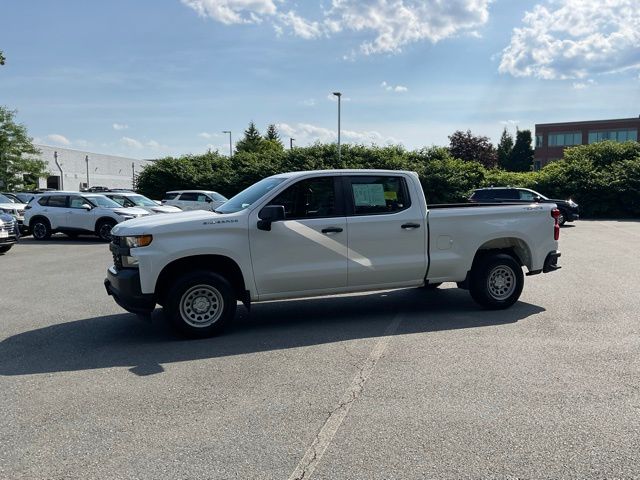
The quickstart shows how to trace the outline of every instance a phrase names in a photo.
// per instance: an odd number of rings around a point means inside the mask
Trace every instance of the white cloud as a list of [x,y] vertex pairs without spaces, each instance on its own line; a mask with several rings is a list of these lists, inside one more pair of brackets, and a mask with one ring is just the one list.
[[139,149],[143,148],[143,143],[135,139],[128,137],[124,136],[120,139],[120,143],[125,146],[131,148]]
[[202,132],[198,134],[198,138],[199,137],[206,139],[209,139],[213,136],[209,133],[205,132]]
[[54,143],[58,145],[67,146],[71,146],[72,142],[67,138],[64,136],[60,134],[50,134],[45,137],[45,138],[49,141]]
[[[290,125],[285,123],[281,123],[276,125],[283,136],[295,138],[298,144],[313,143],[317,141],[324,143],[337,142],[337,130],[306,123],[299,123],[295,125]],[[395,138],[382,135],[379,131],[360,131],[344,129],[340,132],[342,140],[347,142],[367,144],[374,143],[398,143]]]
[[543,79],[582,79],[590,75],[619,72],[623,70],[640,68],[640,2],[635,0],[550,0],[546,4],[536,4],[532,10],[525,13],[522,27],[514,29],[509,46],[503,49],[499,71],[518,77],[532,76]]
[[323,36],[329,37],[347,31],[357,32],[372,38],[361,43],[359,50],[360,54],[397,53],[408,44],[423,41],[437,42],[461,34],[481,35],[477,29],[488,22],[490,0],[332,0],[330,8],[324,9],[321,17],[314,19],[304,18],[291,9],[295,2],[288,0],[182,0],[183,4],[193,9],[202,17],[209,17],[224,24],[259,23],[266,19],[272,22],[277,36],[282,36],[284,26],[291,30],[293,34],[304,39],[314,39]]
[[394,86],[389,84],[385,81],[381,82],[381,87],[385,89],[387,91],[393,91],[399,93],[404,93],[408,91],[407,87],[402,85],[398,85]]
[[128,125],[125,124],[113,123],[112,126],[114,130],[119,131],[124,130],[129,128]]
[[590,86],[598,84],[592,79],[588,79],[587,81],[583,82],[574,82],[573,84],[573,88],[577,90],[582,90],[587,88]]
[[317,38],[323,34],[323,27],[316,21],[308,21],[298,15],[292,11],[287,12],[289,13],[279,15],[280,20],[283,24],[292,28],[295,35],[305,39],[312,39]]
[[264,15],[275,15],[277,11],[275,3],[271,0],[182,0],[182,3],[196,11],[200,17],[209,17],[225,24],[260,23]]
[[520,121],[519,120],[507,119],[509,120],[504,120],[500,121],[500,124],[507,126],[509,126],[518,125]]
[[300,102],[301,105],[308,107],[313,107],[316,105],[316,101],[314,98],[310,98]]

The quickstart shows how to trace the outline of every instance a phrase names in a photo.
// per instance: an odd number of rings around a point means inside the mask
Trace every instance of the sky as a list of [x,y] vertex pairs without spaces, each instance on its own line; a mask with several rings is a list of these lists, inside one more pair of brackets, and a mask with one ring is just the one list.
[[448,134],[468,129],[497,143],[502,130],[533,129],[536,123],[635,117],[640,115],[640,3],[636,0],[326,0],[318,2],[279,0],[59,0],[6,0],[0,18],[0,47],[7,61],[0,69],[0,104],[18,111],[16,120],[25,124],[37,143],[137,158],[154,158],[215,150],[228,154],[228,129],[236,142],[252,120],[263,133],[268,124],[275,123],[286,146],[291,136],[296,146],[337,140],[337,102],[331,92],[341,91],[342,143],[401,144],[409,149],[448,144]]

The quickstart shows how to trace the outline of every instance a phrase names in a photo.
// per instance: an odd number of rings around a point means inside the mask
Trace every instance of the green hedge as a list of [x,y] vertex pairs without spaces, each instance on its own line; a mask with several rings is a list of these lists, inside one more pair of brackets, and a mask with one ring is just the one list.
[[341,162],[337,162],[337,146],[333,144],[319,144],[291,150],[268,148],[258,153],[241,152],[230,159],[213,152],[202,155],[189,155],[178,158],[164,158],[145,168],[139,176],[137,186],[140,192],[153,198],[160,198],[167,190],[192,188],[211,189],[230,197],[263,177],[286,171],[319,170],[337,168],[359,168],[404,169],[418,172],[429,203],[449,203],[465,201],[474,188],[486,186],[518,186],[531,188],[553,198],[571,198],[580,204],[582,217],[640,217],[640,145],[636,142],[619,143],[603,142],[591,145],[573,147],[566,150],[564,159],[550,164],[540,171],[519,173],[485,168],[480,164],[452,158],[446,148],[431,147],[409,152],[400,146],[372,147],[357,145],[342,145]]

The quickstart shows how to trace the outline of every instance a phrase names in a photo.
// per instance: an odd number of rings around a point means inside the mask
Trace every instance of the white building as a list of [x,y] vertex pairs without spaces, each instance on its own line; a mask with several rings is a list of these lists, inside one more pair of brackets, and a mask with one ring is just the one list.
[[47,178],[39,179],[39,188],[47,188],[71,190],[79,190],[86,187],[101,186],[112,188],[132,188],[135,176],[139,174],[144,166],[149,164],[153,160],[142,160],[101,154],[43,145],[35,145],[41,152],[39,158],[47,162],[49,174]]

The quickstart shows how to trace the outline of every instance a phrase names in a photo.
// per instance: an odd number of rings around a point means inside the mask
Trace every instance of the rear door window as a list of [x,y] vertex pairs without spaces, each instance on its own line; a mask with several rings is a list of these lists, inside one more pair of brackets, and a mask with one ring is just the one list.
[[199,194],[192,192],[184,192],[186,193],[182,193],[179,199],[181,201],[199,201],[198,198]]
[[48,196],[49,200],[47,205],[50,207],[66,207],[67,196],[56,195],[52,195],[54,196]]
[[351,202],[354,215],[386,214],[395,213],[406,209],[410,207],[411,203],[404,177],[390,176],[355,176],[349,178]]
[[163,200],[171,200],[175,199],[178,195],[180,193],[174,192],[170,192],[172,193],[165,193]]
[[534,199],[536,195],[532,192],[524,190],[520,190],[518,191],[519,195],[519,199],[521,200],[530,201],[534,201]]
[[512,200],[519,199],[519,195],[512,189],[496,189],[493,194],[493,198],[495,199],[504,200]]

